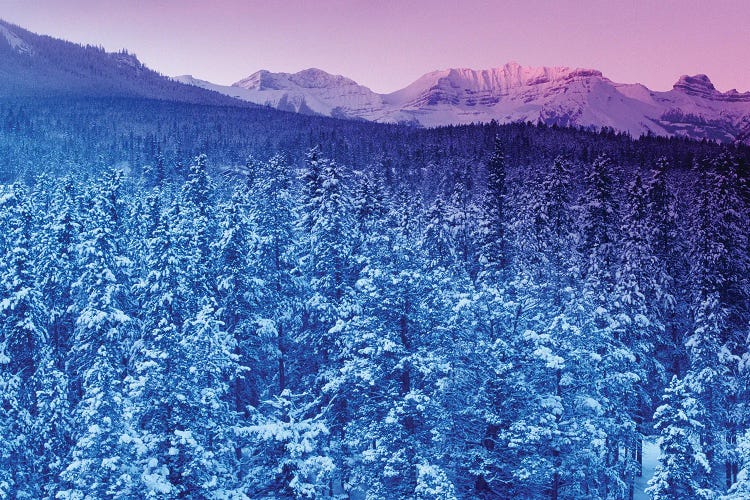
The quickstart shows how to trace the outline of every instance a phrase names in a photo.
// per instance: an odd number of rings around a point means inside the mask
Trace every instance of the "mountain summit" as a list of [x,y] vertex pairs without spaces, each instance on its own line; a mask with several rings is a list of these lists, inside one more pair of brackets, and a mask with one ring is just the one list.
[[405,88],[389,94],[379,94],[343,76],[329,74],[319,69],[310,69],[291,74],[260,71],[230,86],[221,86],[183,76],[175,79],[259,104],[295,112],[389,123],[407,123],[430,127],[496,120],[501,123],[525,121],[550,125],[583,127],[597,130],[606,127],[638,136],[646,134],[720,140],[729,142],[742,139],[750,128],[750,93],[718,92],[706,75],[681,76],[671,91],[661,92],[653,91],[640,84],[626,84],[613,82],[596,69],[561,67],[529,67],[512,62],[499,67],[481,70],[454,68],[427,73]]

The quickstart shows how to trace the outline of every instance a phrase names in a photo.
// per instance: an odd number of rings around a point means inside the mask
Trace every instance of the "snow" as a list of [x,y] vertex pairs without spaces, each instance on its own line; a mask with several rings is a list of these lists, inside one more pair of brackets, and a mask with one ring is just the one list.
[[274,73],[264,70],[259,71],[229,86],[218,85],[186,75],[175,77],[176,81],[200,87],[261,105],[267,105],[283,110],[319,115],[371,119],[370,114],[384,108],[382,97],[368,88],[340,75],[332,75],[318,69],[312,68],[294,74],[284,73]]
[[650,495],[646,494],[645,490],[648,486],[648,482],[653,476],[659,459],[660,453],[659,446],[654,438],[647,438],[643,440],[643,471],[642,476],[636,479],[635,485],[634,500],[650,500]]
[[13,49],[22,54],[30,55],[34,52],[32,47],[25,41],[17,35],[11,31],[8,27],[1,23],[0,24],[0,34],[2,34]]
[[472,301],[465,297],[462,297],[454,307],[453,310],[454,312],[458,312],[462,309],[467,308],[472,304]]

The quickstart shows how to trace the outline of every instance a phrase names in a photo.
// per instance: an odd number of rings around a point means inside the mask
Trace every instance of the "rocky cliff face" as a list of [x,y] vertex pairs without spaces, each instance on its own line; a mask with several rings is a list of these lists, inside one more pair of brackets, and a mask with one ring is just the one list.
[[682,75],[673,87],[673,91],[681,92],[688,95],[717,101],[738,102],[750,102],[750,92],[740,93],[735,89],[722,93],[716,90],[709,78],[706,75],[701,74],[693,76]]

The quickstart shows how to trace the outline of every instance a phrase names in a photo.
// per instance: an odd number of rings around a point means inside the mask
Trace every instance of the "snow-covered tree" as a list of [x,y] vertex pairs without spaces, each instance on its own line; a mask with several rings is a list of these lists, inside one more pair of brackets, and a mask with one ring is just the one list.
[[506,183],[506,162],[502,141],[496,136],[494,150],[487,164],[487,188],[482,202],[479,235],[480,233],[480,261],[483,265],[483,269],[487,272],[497,272],[505,270],[509,262],[509,247],[507,237],[508,205]]
[[656,429],[660,435],[661,458],[647,490],[655,500],[674,500],[688,498],[715,498],[715,493],[711,487],[711,466],[704,451],[702,437],[704,430],[701,422],[704,412],[696,395],[685,382],[674,376],[663,396],[663,404],[658,408],[654,417]]
[[[108,351],[108,345],[102,343],[97,346],[97,351],[82,375],[83,395],[74,412],[76,424],[75,442],[59,477],[60,485],[55,497],[68,500],[84,498],[126,498],[140,472],[133,462],[127,446],[131,433],[124,413],[128,403],[122,387],[121,358],[117,350]],[[109,335],[115,334],[110,328]]]
[[248,471],[243,482],[246,490],[254,494],[300,498],[332,497],[331,480],[336,467],[326,444],[329,431],[321,415],[307,416],[316,410],[315,406],[304,402],[309,396],[292,394],[288,389],[262,404],[260,410],[251,415],[250,425],[238,427],[237,434],[251,443],[255,452],[247,460]]
[[236,191],[229,202],[221,208],[222,217],[219,221],[219,238],[212,245],[215,256],[213,264],[217,282],[212,289],[216,290],[217,300],[222,306],[219,312],[223,327],[234,339],[238,359],[248,369],[237,372],[232,384],[234,407],[237,411],[245,411],[248,404],[257,405],[259,398],[259,393],[268,390],[259,386],[268,378],[267,365],[264,361],[265,356],[273,352],[265,346],[269,342],[256,332],[257,302],[259,298],[259,283],[255,278],[251,264],[253,260],[255,248],[255,230],[249,217],[247,202],[241,194]]
[[729,500],[741,500],[750,497],[750,431],[747,431],[738,438],[738,454],[739,462],[737,468],[736,481],[731,487],[727,495],[722,497],[722,499]]
[[296,274],[299,235],[295,227],[295,200],[293,196],[289,166],[279,157],[274,157],[264,164],[253,190],[256,195],[249,199],[251,217],[257,231],[252,265],[256,275],[257,328],[263,339],[268,334],[274,338],[264,344],[267,349],[262,351],[267,361],[274,362],[276,367],[268,372],[273,374],[269,382],[275,379],[275,388],[267,387],[267,394],[279,394],[286,389],[290,379],[297,381],[302,374],[295,368],[299,352],[295,351],[295,343],[303,308],[303,284]]
[[70,374],[75,402],[74,415],[79,424],[73,434],[75,443],[60,475],[61,485],[58,495],[64,498],[80,498],[113,495],[122,491],[131,480],[130,463],[119,441],[128,428],[124,413],[127,405],[122,385],[131,339],[129,330],[131,319],[126,312],[129,305],[127,280],[130,262],[121,252],[118,238],[121,221],[121,173],[111,172],[102,178],[93,194],[86,228],[78,249],[81,274],[74,284],[75,310],[75,324],[73,334],[73,351],[65,370]]

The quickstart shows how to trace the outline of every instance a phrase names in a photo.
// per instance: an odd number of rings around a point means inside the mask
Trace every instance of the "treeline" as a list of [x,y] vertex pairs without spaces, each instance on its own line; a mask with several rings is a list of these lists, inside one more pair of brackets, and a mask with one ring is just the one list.
[[[244,168],[248,157],[265,161],[280,153],[291,166],[302,168],[306,151],[318,145],[324,155],[342,165],[354,165],[362,169],[379,162],[401,177],[420,170],[435,177],[459,167],[481,164],[491,155],[496,136],[503,141],[505,155],[512,164],[532,169],[551,162],[561,153],[578,162],[590,162],[605,153],[622,168],[647,167],[655,158],[666,157],[673,169],[690,169],[696,158],[718,155],[722,147],[715,143],[653,137],[634,140],[625,134],[606,129],[599,132],[526,123],[504,124],[494,123],[424,129],[301,115],[264,108],[249,109],[130,98],[88,98],[68,96],[18,98],[0,97],[0,181],[8,184],[20,178],[29,180],[41,173],[56,175],[96,175],[105,168],[115,167],[135,177],[140,176],[144,167],[155,165],[160,160],[184,177],[194,157],[206,153],[213,167],[227,169]],[[750,148],[736,145],[731,152],[740,160],[750,163]]]
[[21,498],[284,498],[289,497],[446,498],[633,498],[644,435],[662,437],[662,458],[651,487],[653,498],[747,498],[750,467],[748,221],[747,165],[728,152],[694,160],[693,168],[671,168],[667,160],[644,161],[643,169],[621,168],[616,157],[601,156],[585,161],[573,155],[531,165],[507,160],[500,140],[489,160],[435,172],[416,169],[404,176],[389,162],[373,162],[364,172],[347,168],[312,149],[298,170],[280,157],[249,162],[244,176],[209,175],[204,155],[177,172],[158,162],[138,176],[108,170],[95,178],[37,176],[32,184],[7,184],[0,194],[0,452],[0,495]]

